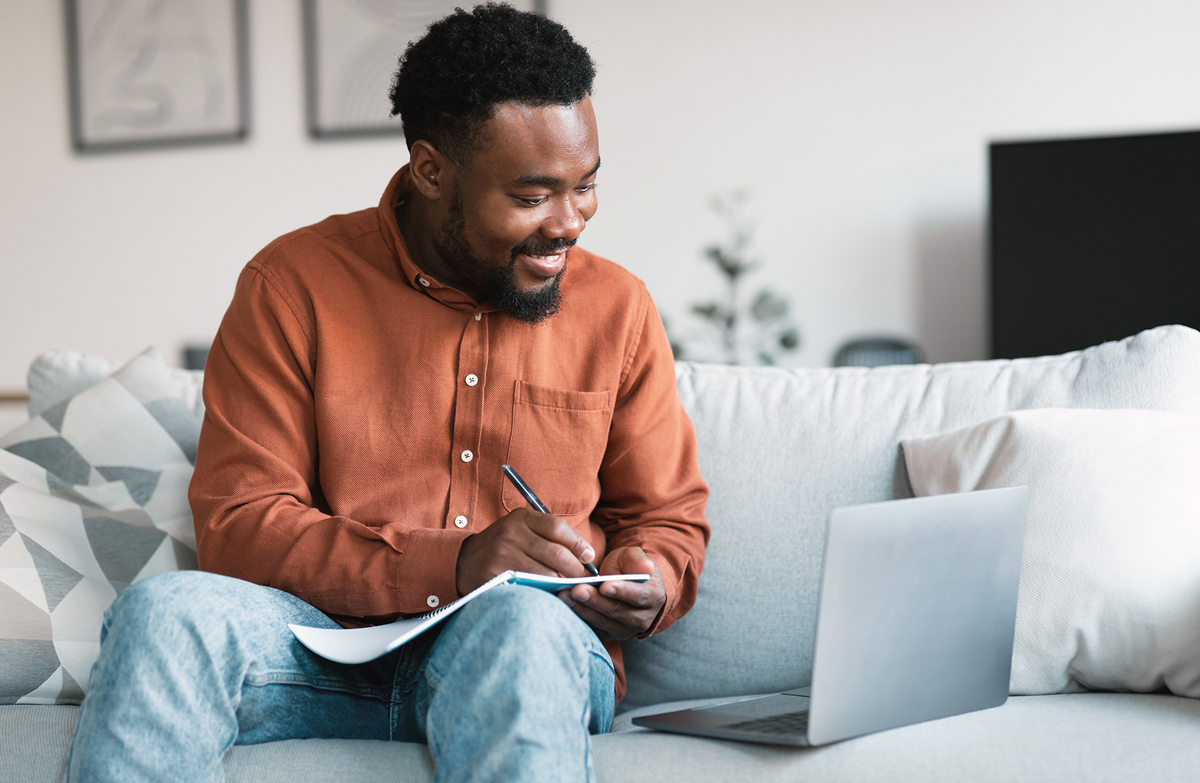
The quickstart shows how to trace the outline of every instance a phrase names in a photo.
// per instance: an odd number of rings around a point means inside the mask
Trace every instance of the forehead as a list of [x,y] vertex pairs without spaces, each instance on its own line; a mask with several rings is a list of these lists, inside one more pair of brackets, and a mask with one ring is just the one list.
[[473,155],[471,164],[472,176],[478,175],[497,182],[517,182],[523,179],[558,179],[570,185],[585,177],[595,166],[599,157],[598,136],[595,117],[589,96],[572,105],[531,106],[517,103],[499,103],[485,128],[487,142]]

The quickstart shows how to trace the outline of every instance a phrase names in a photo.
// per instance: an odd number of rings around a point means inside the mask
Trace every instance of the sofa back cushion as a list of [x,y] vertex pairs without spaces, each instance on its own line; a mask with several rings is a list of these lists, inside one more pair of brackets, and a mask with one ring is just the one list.
[[697,430],[701,470],[711,489],[707,515],[713,531],[695,609],[663,633],[623,645],[629,688],[621,710],[669,701],[766,692],[805,685],[810,681],[818,591],[828,515],[833,507],[912,496],[899,446],[901,439],[952,430],[1014,410],[1040,408],[1132,408],[1200,414],[1200,332],[1174,325],[1150,330],[1128,339],[1056,357],[897,367],[783,370],[680,363],[677,370],[679,392]]

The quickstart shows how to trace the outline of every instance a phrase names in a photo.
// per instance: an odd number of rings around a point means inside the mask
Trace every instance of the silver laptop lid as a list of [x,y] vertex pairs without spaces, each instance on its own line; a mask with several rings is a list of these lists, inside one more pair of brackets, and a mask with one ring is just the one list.
[[808,739],[814,746],[871,732],[1004,704],[1008,694],[1015,618],[1028,493],[1024,486],[837,508],[831,516],[825,556],[815,645]]

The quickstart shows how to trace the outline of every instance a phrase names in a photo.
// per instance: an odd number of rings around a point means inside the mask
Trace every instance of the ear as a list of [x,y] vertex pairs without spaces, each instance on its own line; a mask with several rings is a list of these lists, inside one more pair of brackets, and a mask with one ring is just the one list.
[[433,201],[440,200],[445,194],[450,192],[450,179],[453,175],[453,164],[433,146],[425,140],[416,140],[410,149],[409,170],[415,189],[426,198]]

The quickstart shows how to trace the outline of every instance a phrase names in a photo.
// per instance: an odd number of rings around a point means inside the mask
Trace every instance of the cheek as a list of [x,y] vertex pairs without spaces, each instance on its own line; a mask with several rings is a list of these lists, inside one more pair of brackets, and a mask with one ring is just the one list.
[[578,208],[583,220],[586,222],[590,220],[598,209],[598,200],[594,190],[589,192],[587,196],[579,203]]
[[509,249],[523,244],[531,240],[535,241],[540,237],[542,224],[544,216],[534,212],[517,215],[519,216],[507,222],[504,234],[504,239]]
[[486,248],[489,254],[506,254],[514,247],[524,241],[538,229],[537,220],[529,220],[525,215],[493,213],[490,221],[478,223],[479,229],[475,233],[475,242],[480,249]]

